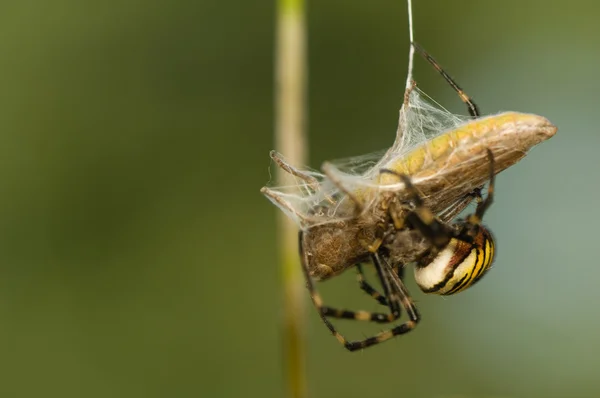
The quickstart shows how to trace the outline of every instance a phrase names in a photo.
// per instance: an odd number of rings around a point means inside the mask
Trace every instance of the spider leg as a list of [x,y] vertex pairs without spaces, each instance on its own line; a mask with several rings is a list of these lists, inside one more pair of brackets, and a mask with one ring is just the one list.
[[484,214],[493,202],[495,186],[495,163],[494,156],[491,150],[488,147],[487,154],[489,161],[490,184],[489,182],[486,199],[482,199],[480,191],[479,193],[478,202],[475,212],[466,218],[462,231],[460,232],[460,236],[474,237],[478,231],[480,225],[481,225]]
[[489,163],[490,182],[489,184],[486,198],[478,203],[475,213],[476,220],[480,223],[485,213],[490,206],[493,202],[495,185],[495,160],[492,152],[488,147],[487,152]]
[[476,118],[480,116],[480,112],[477,105],[471,99],[459,86],[449,75],[447,72],[445,72],[438,62],[418,44],[412,41],[412,46],[439,72],[446,81],[456,92],[459,96],[462,101],[467,105],[469,113],[472,118]]
[[[387,340],[397,335],[406,333],[415,327],[419,319],[417,310],[402,283],[389,265],[381,259],[378,252],[372,253],[372,260],[380,276],[388,306],[391,310],[390,314],[373,313],[365,311],[352,311],[336,309],[331,307],[325,306],[309,272],[307,256],[303,249],[303,233],[299,232],[299,244],[302,266],[311,298],[323,322],[338,341],[349,351],[353,351],[371,346]],[[409,320],[393,328],[366,339],[358,341],[349,341],[337,331],[335,327],[327,318],[351,319],[365,321],[371,321],[379,323],[388,323],[396,320],[400,316],[399,305],[403,306],[409,315]],[[400,281],[401,287],[397,286]]]
[[408,176],[389,169],[382,169],[381,172],[395,175],[401,179],[405,185],[415,206],[415,208],[406,215],[405,219],[412,227],[416,229],[438,249],[444,248],[457,233],[455,230],[439,220],[424,204],[424,202],[419,192],[413,184]]
[[376,335],[362,340],[349,342],[342,335],[333,333],[336,337],[349,351],[353,351],[366,348],[386,341],[398,335],[401,335],[409,332],[415,328],[420,319],[420,316],[406,288],[400,278],[390,266],[379,256],[375,253],[373,257],[373,261],[376,265],[378,263],[386,272],[393,287],[393,295],[399,298],[400,301],[407,313],[409,318],[408,320],[394,327],[376,334]]
[[[303,234],[301,231],[299,235],[300,252],[303,268],[307,282],[308,288],[314,303],[318,310],[322,318],[327,317],[342,319],[350,319],[364,321],[369,321],[379,323],[387,323],[392,322],[400,316],[399,305],[400,300],[391,294],[389,284],[383,270],[376,266],[384,287],[384,295],[388,303],[387,305],[390,310],[389,314],[375,312],[361,311],[353,311],[336,308],[324,305],[319,293],[314,285],[313,280],[309,273],[307,259],[303,249]],[[324,320],[326,324],[330,323]]]
[[384,295],[383,295],[369,284],[366,280],[361,264],[356,264],[357,272],[358,270],[357,279],[358,283],[361,290],[362,290],[373,298],[377,301],[382,305],[388,307],[388,302]]
[[[385,296],[374,288],[367,282],[364,274],[363,269],[361,264],[355,264],[358,272],[357,276],[357,280],[359,284],[360,289],[362,290],[384,306],[389,306],[388,302]],[[401,280],[404,274],[404,267],[398,266],[395,271]]]

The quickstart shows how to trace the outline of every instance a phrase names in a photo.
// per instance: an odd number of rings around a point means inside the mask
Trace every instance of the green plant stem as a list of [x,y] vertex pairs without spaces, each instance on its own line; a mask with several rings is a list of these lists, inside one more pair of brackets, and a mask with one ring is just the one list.
[[[275,105],[276,109],[275,132],[276,149],[285,156],[291,164],[300,165],[306,164],[307,148],[305,129],[306,99],[306,47],[305,6],[304,0],[279,0],[277,15],[277,40],[275,52]],[[284,370],[287,396],[293,398],[305,398],[307,393],[305,367],[304,304],[304,282],[298,255],[298,237],[297,226],[281,212],[279,212],[278,229],[283,296],[283,308]],[[279,186],[294,182],[289,180],[290,176],[278,170],[277,178]]]

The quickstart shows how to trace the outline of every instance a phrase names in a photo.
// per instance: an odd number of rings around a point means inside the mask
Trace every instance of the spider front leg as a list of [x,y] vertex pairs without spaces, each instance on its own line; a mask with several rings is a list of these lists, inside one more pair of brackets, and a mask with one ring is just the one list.
[[495,163],[492,151],[488,147],[487,152],[489,163],[490,182],[489,184],[486,198],[482,199],[480,191],[478,194],[478,203],[475,212],[467,217],[465,224],[465,232],[470,236],[477,234],[480,225],[481,225],[484,214],[493,202],[495,186]]
[[380,173],[385,173],[392,174],[401,179],[410,195],[414,205],[414,209],[405,216],[405,221],[416,229],[436,247],[441,249],[447,245],[452,237],[455,235],[455,231],[444,223],[438,220],[428,207],[425,206],[420,194],[408,176],[389,169],[382,169]]
[[478,107],[474,102],[461,88],[450,76],[432,56],[424,50],[421,46],[414,42],[411,42],[412,46],[418,52],[436,69],[459,96],[462,101],[467,105],[468,111],[472,118],[477,118],[481,115]]
[[458,223],[460,228],[453,228],[438,219],[424,203],[419,192],[412,182],[409,176],[387,169],[382,169],[380,173],[387,173],[392,174],[401,179],[410,195],[410,199],[413,201],[415,208],[406,215],[406,221],[414,228],[420,231],[436,248],[441,249],[447,246],[452,238],[457,238],[470,243],[476,237],[484,215],[487,210],[493,202],[493,198],[495,183],[495,163],[493,154],[490,149],[486,149],[489,162],[489,175],[490,180],[487,197],[482,200],[480,189],[475,189],[470,195],[474,196],[478,202],[476,210],[473,214],[469,215],[464,222]]
[[408,176],[397,174],[404,182],[416,208],[406,215],[407,222],[424,236],[430,240],[434,248],[418,260],[415,269],[415,279],[417,283],[424,292],[448,295],[462,291],[477,282],[490,268],[494,259],[495,249],[494,240],[489,230],[481,225],[483,216],[493,201],[493,196],[495,183],[494,160],[492,152],[487,150],[490,166],[490,184],[487,197],[483,200],[479,191],[474,191],[478,204],[476,210],[463,221],[458,221],[452,225],[447,225],[434,216],[431,211],[424,206],[422,199]]

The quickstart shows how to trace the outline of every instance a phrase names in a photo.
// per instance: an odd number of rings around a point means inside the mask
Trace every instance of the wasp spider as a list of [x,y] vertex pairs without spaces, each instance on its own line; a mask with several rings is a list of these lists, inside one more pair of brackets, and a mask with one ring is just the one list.
[[[391,170],[382,169],[381,173],[394,175],[404,183],[409,195],[409,203],[390,203],[387,220],[374,229],[368,229],[361,243],[351,237],[357,236],[355,229],[362,228],[360,222],[351,220],[341,228],[335,225],[314,226],[309,232],[312,236],[308,239],[306,230],[299,233],[299,245],[301,260],[311,297],[323,321],[330,331],[344,347],[351,351],[369,347],[410,331],[415,328],[420,319],[419,313],[402,280],[404,267],[409,263],[415,263],[415,280],[424,292],[445,295],[457,293],[474,284],[489,270],[494,258],[494,240],[489,230],[481,225],[484,214],[493,201],[494,185],[494,155],[488,148],[489,172],[489,185],[486,198],[481,197],[481,186],[463,197],[448,213],[435,215],[427,206],[408,176]],[[314,279],[323,280],[335,275],[347,268],[350,264],[354,264],[358,271],[359,287],[388,309],[389,313],[344,310],[326,306],[315,287]],[[349,341],[339,333],[329,319],[331,318],[390,323],[400,318],[403,308],[409,319],[392,328],[360,341]],[[416,50],[427,59],[457,93],[468,108],[470,114],[474,119],[480,116],[477,106],[426,51],[414,44]],[[360,262],[373,262],[383,293],[379,292],[365,280]],[[465,219],[452,223],[451,219],[468,205],[474,198],[478,203],[475,212]],[[339,264],[338,270],[323,264]]]

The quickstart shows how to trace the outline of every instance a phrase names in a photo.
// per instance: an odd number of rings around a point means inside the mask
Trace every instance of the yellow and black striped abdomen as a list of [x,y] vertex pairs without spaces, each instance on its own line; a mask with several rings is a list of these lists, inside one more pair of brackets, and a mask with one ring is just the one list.
[[445,295],[449,295],[462,291],[477,282],[490,268],[494,259],[495,245],[491,234],[485,227],[481,227],[472,243],[456,239],[452,239],[445,248],[439,251],[434,257],[429,257],[415,267],[415,279],[417,283],[424,292]]

